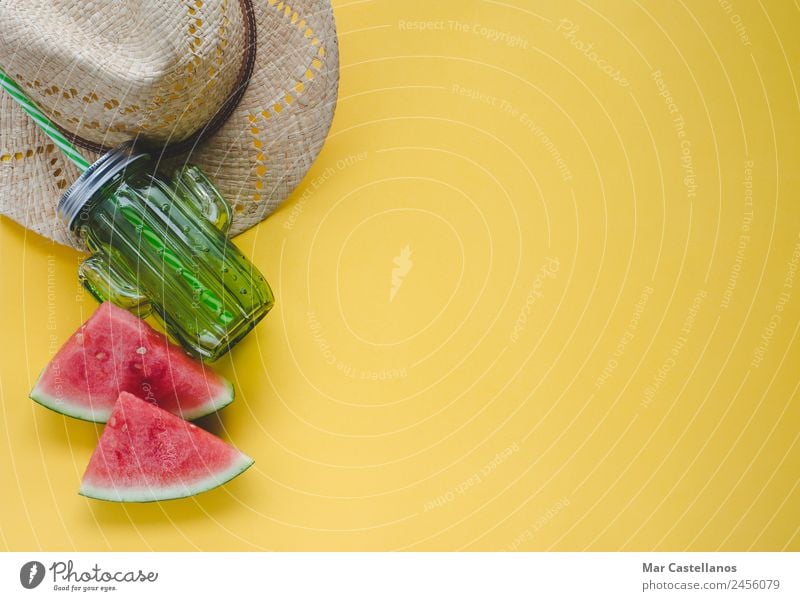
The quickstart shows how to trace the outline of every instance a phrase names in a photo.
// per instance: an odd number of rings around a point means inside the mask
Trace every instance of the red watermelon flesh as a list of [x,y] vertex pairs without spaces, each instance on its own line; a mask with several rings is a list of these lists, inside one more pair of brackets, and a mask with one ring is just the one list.
[[120,393],[124,391],[136,395],[186,419],[194,419],[218,410],[232,402],[234,394],[231,384],[201,362],[191,358],[180,348],[139,318],[106,301],[67,341],[43,371],[30,396],[34,400],[60,413],[89,421],[106,422]]
[[203,429],[131,394],[121,392],[85,472],[80,489],[81,495],[102,500],[128,502],[147,502],[187,497],[216,487],[234,478],[253,464],[252,459]]

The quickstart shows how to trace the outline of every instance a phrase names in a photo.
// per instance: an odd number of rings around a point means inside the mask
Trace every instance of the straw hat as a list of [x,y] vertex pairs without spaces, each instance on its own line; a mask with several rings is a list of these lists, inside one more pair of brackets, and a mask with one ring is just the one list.
[[[233,234],[242,232],[265,218],[286,198],[303,177],[321,148],[332,119],[338,87],[338,50],[332,11],[328,0],[130,0],[121,3],[102,0],[26,0],[22,2],[0,2],[0,65],[59,128],[93,161],[101,152],[130,139],[144,139],[171,161],[189,161],[203,168],[234,208]],[[57,242],[77,247],[82,245],[56,216],[56,206],[63,192],[80,174],[8,95],[0,91],[0,213]]]

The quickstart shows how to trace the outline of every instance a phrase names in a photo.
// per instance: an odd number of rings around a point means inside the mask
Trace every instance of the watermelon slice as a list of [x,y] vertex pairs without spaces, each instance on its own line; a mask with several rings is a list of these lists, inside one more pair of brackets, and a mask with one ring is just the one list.
[[30,395],[32,399],[49,408],[66,415],[90,421],[105,422],[109,417],[119,394],[124,391],[136,395],[186,419],[195,419],[220,409],[233,401],[233,388],[229,382],[199,361],[191,358],[180,348],[139,318],[107,301],[67,341],[43,371]]
[[242,473],[254,463],[252,459],[205,430],[131,394],[122,392],[111,414],[85,472],[80,489],[80,495],[102,500],[124,502],[148,502],[186,497],[215,488]]

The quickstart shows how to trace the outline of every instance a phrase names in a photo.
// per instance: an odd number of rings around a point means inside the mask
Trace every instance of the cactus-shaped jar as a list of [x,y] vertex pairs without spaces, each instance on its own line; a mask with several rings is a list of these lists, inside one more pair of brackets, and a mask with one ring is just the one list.
[[245,336],[273,306],[274,298],[268,283],[255,267],[228,238],[227,230],[231,220],[231,208],[198,166],[186,165],[168,173],[158,171],[151,157],[131,144],[125,144],[103,155],[67,191],[58,204],[58,214],[86,243],[92,254],[79,268],[79,278],[86,289],[100,301],[107,300],[143,316],[155,312],[167,329],[189,353],[213,362]]

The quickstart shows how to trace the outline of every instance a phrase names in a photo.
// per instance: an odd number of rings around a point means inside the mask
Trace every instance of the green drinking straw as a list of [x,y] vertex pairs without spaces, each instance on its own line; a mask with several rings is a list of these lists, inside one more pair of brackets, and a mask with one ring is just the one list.
[[0,68],[0,85],[42,129],[62,152],[83,172],[89,168],[90,164],[63,135],[57,128],[25,94],[19,86]]

